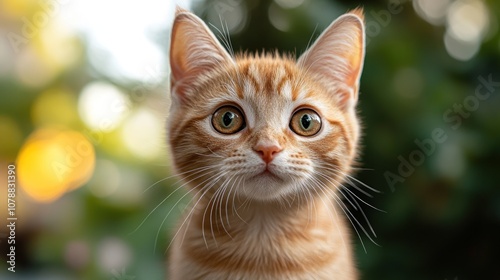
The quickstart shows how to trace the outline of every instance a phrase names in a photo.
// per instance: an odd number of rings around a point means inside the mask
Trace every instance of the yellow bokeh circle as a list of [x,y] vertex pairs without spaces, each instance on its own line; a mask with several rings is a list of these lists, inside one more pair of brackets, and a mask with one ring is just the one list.
[[95,164],[95,152],[92,145],[85,136],[76,131],[66,130],[62,130],[51,128],[43,128],[34,132],[23,145],[17,159],[19,182],[22,188],[34,199],[43,202],[50,202],[57,199],[66,192],[77,188],[81,186],[89,180],[94,170]]

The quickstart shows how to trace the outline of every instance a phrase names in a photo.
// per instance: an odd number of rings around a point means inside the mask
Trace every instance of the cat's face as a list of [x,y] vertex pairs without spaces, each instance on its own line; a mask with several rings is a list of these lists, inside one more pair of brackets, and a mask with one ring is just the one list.
[[171,52],[172,78],[172,106],[169,121],[169,139],[173,158],[178,174],[201,194],[217,192],[260,200],[273,200],[291,195],[315,195],[325,191],[324,186],[339,186],[355,157],[359,131],[354,109],[357,97],[358,83],[362,65],[364,41],[362,20],[355,14],[344,16],[331,25],[311,48],[296,62],[291,59],[269,56],[232,58],[225,51],[202,22],[192,14],[179,10],[174,25]]

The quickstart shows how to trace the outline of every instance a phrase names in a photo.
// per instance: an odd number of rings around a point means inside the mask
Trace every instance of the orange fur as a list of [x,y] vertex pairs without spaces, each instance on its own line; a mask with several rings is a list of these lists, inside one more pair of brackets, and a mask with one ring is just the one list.
[[[170,261],[170,279],[357,279],[357,274],[351,250],[349,233],[339,207],[333,202],[339,199],[338,191],[355,160],[359,135],[359,126],[355,110],[364,56],[364,34],[363,13],[360,8],[342,16],[325,30],[312,47],[296,61],[290,57],[275,55],[243,55],[231,58],[203,22],[191,13],[178,8],[173,28],[170,57],[172,69],[172,104],[168,127],[171,152],[177,173],[186,183],[193,196],[193,202],[173,239]],[[239,110],[246,125],[232,134],[223,134],[215,130],[212,124],[215,112],[226,105]],[[304,108],[316,113],[321,121],[321,129],[313,136],[302,136],[291,128],[292,115]]]

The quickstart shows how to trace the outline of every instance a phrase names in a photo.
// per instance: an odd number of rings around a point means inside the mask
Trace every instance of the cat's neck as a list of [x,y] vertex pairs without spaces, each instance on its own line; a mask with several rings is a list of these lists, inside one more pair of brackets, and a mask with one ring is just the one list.
[[320,224],[323,228],[327,223],[334,227],[340,218],[340,214],[334,204],[331,197],[326,196],[292,197],[278,201],[265,201],[253,200],[243,197],[220,197],[217,199],[212,198],[202,199],[197,206],[196,215],[203,229],[212,233],[215,231],[222,235],[226,234],[231,235],[233,231],[241,232],[242,229],[250,228],[254,229],[257,228],[264,231],[269,228],[274,231],[284,229],[297,230],[299,231],[305,227],[314,226]]

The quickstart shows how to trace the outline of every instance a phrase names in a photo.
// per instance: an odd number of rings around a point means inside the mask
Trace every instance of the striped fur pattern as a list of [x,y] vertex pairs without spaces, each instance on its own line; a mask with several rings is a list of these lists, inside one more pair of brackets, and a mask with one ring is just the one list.
[[[272,54],[230,56],[202,21],[192,13],[178,8],[173,28],[170,54],[172,103],[168,126],[171,153],[176,172],[182,179],[192,195],[192,204],[181,221],[172,242],[169,264],[169,275],[171,280],[207,279],[357,279],[348,228],[335,201],[340,199],[338,191],[355,161],[360,130],[355,110],[364,55],[364,27],[362,11],[358,9],[341,16],[328,27],[308,50],[297,60],[291,57]],[[320,127],[313,135],[300,135],[295,127],[306,130],[315,119]],[[226,133],[217,130],[218,121],[224,126],[231,127],[233,120],[239,121],[239,130]],[[231,108],[236,114],[225,112],[220,119],[217,110]],[[308,114],[293,117],[303,111]]]

